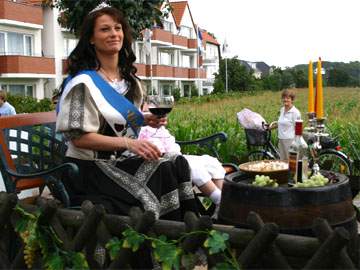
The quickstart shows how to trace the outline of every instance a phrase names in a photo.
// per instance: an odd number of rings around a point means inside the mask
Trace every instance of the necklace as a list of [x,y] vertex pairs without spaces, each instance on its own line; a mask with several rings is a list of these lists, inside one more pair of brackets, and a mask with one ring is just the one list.
[[115,83],[121,80],[118,78],[120,77],[119,74],[119,68],[117,68],[117,74],[118,74],[116,78],[112,79],[102,67],[101,66],[100,71],[104,76],[105,76],[107,80],[113,83]]

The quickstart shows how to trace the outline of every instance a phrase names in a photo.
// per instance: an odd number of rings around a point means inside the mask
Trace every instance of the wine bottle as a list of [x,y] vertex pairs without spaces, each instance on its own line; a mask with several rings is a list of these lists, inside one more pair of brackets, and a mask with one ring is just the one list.
[[304,180],[308,178],[308,146],[304,139],[302,135],[303,127],[303,120],[295,120],[295,138],[291,145],[289,149],[289,172],[290,170],[289,183],[288,181],[289,186],[292,186],[298,182],[302,182]]

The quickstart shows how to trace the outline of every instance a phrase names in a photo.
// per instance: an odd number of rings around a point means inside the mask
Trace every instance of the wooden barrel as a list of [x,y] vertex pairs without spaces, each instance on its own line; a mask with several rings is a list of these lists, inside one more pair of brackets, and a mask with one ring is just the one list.
[[[351,235],[357,235],[356,213],[352,203],[352,195],[348,178],[344,175],[340,174],[331,173],[331,175],[336,177],[336,182],[322,187],[302,188],[290,188],[286,186],[280,186],[276,188],[266,187],[260,187],[252,185],[253,177],[252,178],[241,172],[235,172],[226,176],[222,193],[222,198],[219,213],[219,222],[229,224],[241,227],[247,227],[246,219],[250,211],[254,211],[260,215],[264,222],[274,222],[279,225],[280,230],[285,233],[290,233],[304,235],[311,235],[313,222],[318,217],[326,219],[332,227],[343,226],[349,231]],[[326,176],[328,172],[321,172]]]
[[322,171],[322,174],[328,177],[334,177],[336,182],[322,187],[302,188],[290,188],[286,186],[280,186],[276,188],[255,186],[251,184],[254,178],[240,171],[229,174],[225,178],[218,218],[219,223],[234,225],[238,227],[248,228],[246,221],[248,214],[252,211],[258,213],[264,222],[275,222],[279,227],[281,233],[285,233],[309,236],[314,236],[312,229],[313,222],[318,217],[326,219],[333,228],[342,226],[349,232],[350,238],[347,248],[347,250],[352,260],[358,264],[359,260],[360,249],[356,212],[352,203],[352,195],[349,180],[347,176],[337,173]]

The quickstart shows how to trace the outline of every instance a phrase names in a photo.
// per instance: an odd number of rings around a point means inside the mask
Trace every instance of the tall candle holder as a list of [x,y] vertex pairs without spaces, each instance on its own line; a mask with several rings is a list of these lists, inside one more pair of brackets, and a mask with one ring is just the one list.
[[308,117],[308,125],[309,126],[305,127],[305,131],[308,132],[312,132],[310,133],[316,132],[317,122],[316,116],[315,112],[309,112],[307,113]]
[[316,131],[314,134],[316,139],[313,143],[310,148],[310,152],[313,158],[314,162],[313,166],[312,167],[312,174],[315,175],[319,173],[320,168],[318,164],[318,160],[319,156],[318,155],[318,151],[322,149],[321,142],[321,137],[325,137],[329,136],[329,134],[325,132],[325,126],[326,118],[316,118],[314,122],[315,122],[316,127]]
[[325,132],[325,126],[326,118],[316,118],[316,133],[317,133],[316,135],[321,137],[325,137],[329,136],[329,134]]

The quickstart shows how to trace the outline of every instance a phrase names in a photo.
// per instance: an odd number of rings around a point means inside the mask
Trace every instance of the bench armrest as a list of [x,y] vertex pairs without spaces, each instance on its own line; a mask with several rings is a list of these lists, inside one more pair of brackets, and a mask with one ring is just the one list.
[[225,143],[228,137],[226,133],[224,132],[219,132],[212,135],[202,138],[194,140],[188,141],[176,141],[180,146],[191,145],[198,145],[196,146],[207,148],[219,159],[219,155],[217,150],[215,146],[214,145],[215,141],[218,140]]
[[15,178],[15,182],[19,180],[20,179],[28,179],[33,178],[50,175],[51,174],[60,170],[67,169],[69,169],[71,174],[75,177],[79,174],[79,170],[77,165],[73,163],[67,162],[69,163],[64,163],[62,164],[47,170],[40,171],[33,173],[19,173],[14,171],[10,169],[6,169],[7,173],[13,177]]
[[[19,173],[9,169],[6,169],[6,172],[11,176],[15,178],[15,183],[20,180],[32,179],[31,178],[43,177],[45,184],[50,190],[53,196],[61,201],[64,205],[64,207],[70,207],[71,204],[69,196],[61,180],[55,177],[51,176],[51,174],[61,170],[67,169],[69,171],[69,175],[73,178],[76,178],[79,174],[79,170],[78,166],[74,163],[67,162],[47,170],[44,170],[32,173]],[[43,189],[40,189],[40,194],[41,194]]]

